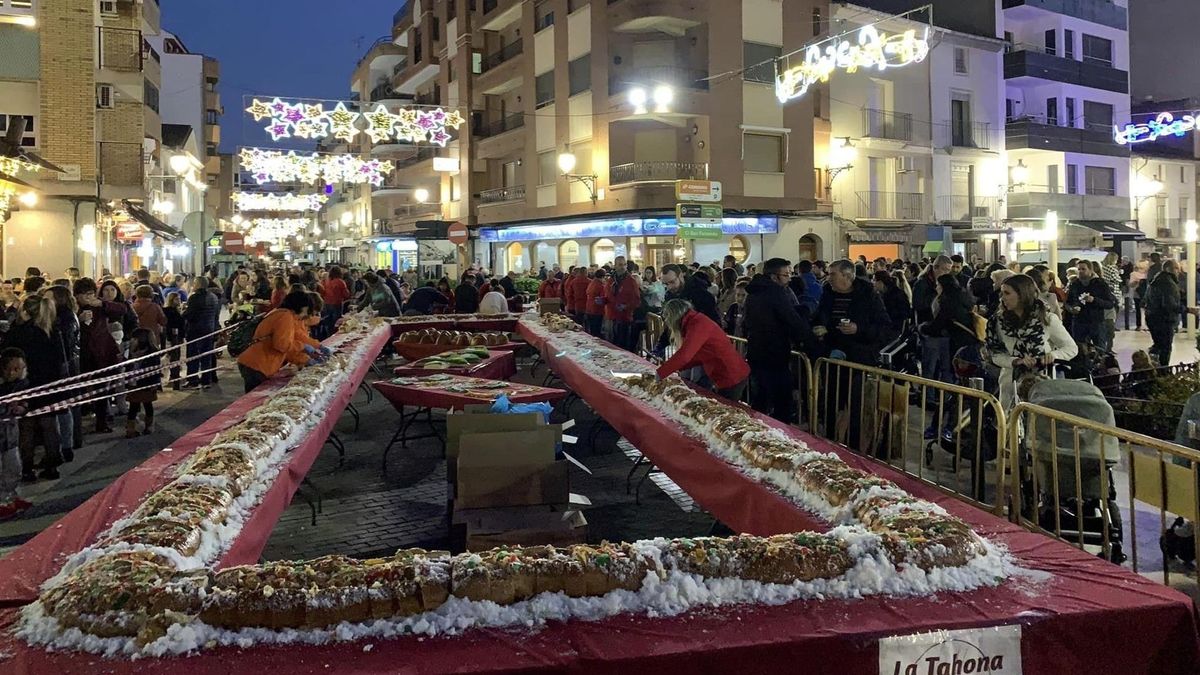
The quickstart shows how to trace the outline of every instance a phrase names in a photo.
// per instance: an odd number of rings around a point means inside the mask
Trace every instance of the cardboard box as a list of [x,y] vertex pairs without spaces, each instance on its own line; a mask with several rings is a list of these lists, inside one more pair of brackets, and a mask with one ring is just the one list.
[[538,311],[539,315],[551,313],[556,314],[561,313],[563,305],[563,300],[560,298],[545,298],[538,301]]
[[561,439],[561,429],[555,425],[547,425],[541,415],[535,413],[515,414],[482,414],[491,409],[487,406],[470,406],[463,413],[447,415],[447,432],[446,453],[447,459],[452,465],[459,454],[460,440],[464,435],[472,435],[502,432],[534,431],[540,428],[555,430],[558,435],[553,442],[558,443]]
[[502,432],[466,433],[459,436],[453,496],[456,509],[566,503],[569,495],[568,463],[555,461],[555,446],[561,435],[558,427],[543,424],[532,429]]
[[467,522],[466,547],[468,551],[481,551],[501,546],[532,546],[541,545],[566,546],[585,542],[587,538],[587,521],[581,511],[569,511],[526,516],[522,521],[509,523],[515,528],[492,532],[501,521]]

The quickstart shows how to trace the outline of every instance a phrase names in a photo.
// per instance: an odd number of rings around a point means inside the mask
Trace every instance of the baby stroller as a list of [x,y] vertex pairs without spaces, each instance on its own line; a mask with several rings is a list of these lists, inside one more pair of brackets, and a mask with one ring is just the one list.
[[[1078,489],[1076,476],[1075,433],[1060,427],[1054,435],[1051,423],[1045,422],[1025,431],[1021,449],[1026,460],[1023,464],[1033,471],[1021,477],[1027,516],[1035,508],[1039,525],[1069,542],[1077,543],[1119,565],[1127,558],[1122,549],[1123,530],[1111,468],[1118,458],[1118,440],[1089,430],[1079,430]],[[1029,387],[1026,399],[1031,403],[1103,424],[1115,425],[1113,409],[1098,388],[1086,381],[1057,379],[1039,379]],[[1109,551],[1103,551],[1106,529],[1108,534]],[[1102,470],[1107,481],[1107,495],[1102,488]],[[1034,491],[1035,477],[1038,490]]]
[[915,325],[910,321],[906,321],[902,327],[899,335],[887,344],[881,351],[879,356],[881,368],[904,374],[915,375],[920,375],[920,335]]
[[[971,494],[974,499],[981,502],[985,501],[985,479],[986,463],[995,460],[998,455],[998,423],[995,409],[971,399],[963,399],[961,415],[957,409],[948,411],[959,418],[943,426],[937,438],[925,445],[925,466],[933,466],[935,446],[951,456],[951,471],[956,473],[958,458],[971,463]],[[958,350],[954,357],[953,362],[958,382],[962,386],[997,394],[999,388],[996,376],[985,368],[980,346],[967,346]]]

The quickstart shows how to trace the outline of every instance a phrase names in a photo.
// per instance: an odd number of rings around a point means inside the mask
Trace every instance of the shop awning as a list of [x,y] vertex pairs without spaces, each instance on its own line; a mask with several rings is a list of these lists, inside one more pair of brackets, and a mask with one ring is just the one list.
[[1146,235],[1142,231],[1123,222],[1107,220],[1072,220],[1068,224],[1090,229],[1100,234],[1106,239],[1144,239]]
[[874,227],[850,229],[847,234],[852,243],[879,243],[908,244],[912,242],[913,226],[898,228],[890,228]]
[[174,240],[182,237],[183,235],[180,231],[168,225],[141,207],[125,199],[123,203],[126,211],[130,217],[141,224],[147,229],[159,235],[168,240]]

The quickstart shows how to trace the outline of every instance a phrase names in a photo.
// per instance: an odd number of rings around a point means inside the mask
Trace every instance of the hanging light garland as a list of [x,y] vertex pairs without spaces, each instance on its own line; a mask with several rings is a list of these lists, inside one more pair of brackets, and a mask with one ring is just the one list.
[[[264,129],[275,142],[286,138],[319,139],[330,136],[349,142],[359,133],[366,133],[375,144],[390,140],[414,143],[429,143],[444,147],[452,138],[449,130],[457,130],[466,121],[457,110],[413,108],[402,108],[396,113],[390,113],[385,105],[379,104],[371,111],[362,113],[350,111],[342,101],[331,110],[325,110],[321,104],[290,103],[277,98],[267,102],[254,97],[252,105],[245,109],[257,122],[268,121]],[[360,117],[366,124],[365,130],[359,128]]]
[[248,243],[252,242],[277,241],[293,237],[306,230],[312,222],[306,218],[289,218],[287,219],[256,219],[248,221],[249,226],[245,237]]
[[9,214],[11,208],[11,204],[17,193],[15,188],[4,182],[0,182],[0,221],[6,220]]
[[315,153],[304,155],[292,151],[286,152],[256,148],[243,148],[239,154],[242,167],[258,184],[298,182],[309,184],[324,183],[328,185],[344,183],[382,185],[385,175],[394,171],[394,163],[384,160],[365,160],[349,155],[319,155]]
[[283,194],[265,193],[239,192],[232,195],[234,206],[239,211],[264,211],[297,212],[319,211],[322,206],[329,198],[326,194],[314,194],[298,195],[290,193]]
[[14,176],[20,171],[36,172],[40,167],[35,164],[19,158],[9,157],[0,157],[0,173],[4,173],[9,175]]

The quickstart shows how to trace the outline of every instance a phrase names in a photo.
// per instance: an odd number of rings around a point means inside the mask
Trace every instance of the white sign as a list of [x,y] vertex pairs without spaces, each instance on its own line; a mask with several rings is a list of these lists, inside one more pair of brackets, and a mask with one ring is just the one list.
[[1022,675],[1021,646],[1021,627],[1011,625],[986,628],[942,631],[884,638],[879,641],[879,675],[970,675],[976,673],[988,673],[992,675]]
[[676,185],[676,196],[679,201],[692,202],[720,202],[722,198],[722,184],[718,181],[684,180],[677,180]]
[[434,171],[439,172],[455,172],[459,171],[459,161],[457,158],[441,157],[434,157],[432,166]]
[[845,39],[831,38],[823,50],[819,44],[811,46],[806,50],[803,62],[796,66],[785,68],[781,65],[775,82],[777,98],[782,103],[804,95],[811,86],[819,82],[827,82],[834,71],[840,69],[848,73],[854,73],[861,69],[873,68],[879,71],[921,62],[928,56],[930,49],[927,27],[919,36],[916,29],[893,35],[882,33],[872,26],[865,26],[858,32],[857,43]]
[[989,217],[983,216],[985,217],[971,217],[972,229],[992,229],[992,222]]

